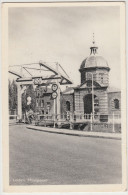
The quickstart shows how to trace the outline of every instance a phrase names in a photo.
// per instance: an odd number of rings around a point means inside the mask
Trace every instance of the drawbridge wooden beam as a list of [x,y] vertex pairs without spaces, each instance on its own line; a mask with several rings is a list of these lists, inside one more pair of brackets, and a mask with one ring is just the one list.
[[22,78],[22,76],[16,72],[14,71],[9,70],[8,72],[14,75],[20,77],[18,78]]
[[40,65],[43,66],[54,73],[56,75],[60,74],[59,75],[64,81],[65,79],[67,83],[64,84],[73,84],[72,81],[61,73],[59,72],[55,69],[50,66],[43,63],[44,62],[39,62]]

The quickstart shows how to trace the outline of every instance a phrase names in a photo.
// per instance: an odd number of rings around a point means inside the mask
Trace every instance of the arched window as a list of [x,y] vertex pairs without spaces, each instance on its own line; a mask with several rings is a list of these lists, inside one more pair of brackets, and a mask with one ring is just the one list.
[[66,101],[66,111],[70,111],[70,102],[68,101]]
[[115,109],[119,109],[119,100],[118,99],[114,99],[114,107]]

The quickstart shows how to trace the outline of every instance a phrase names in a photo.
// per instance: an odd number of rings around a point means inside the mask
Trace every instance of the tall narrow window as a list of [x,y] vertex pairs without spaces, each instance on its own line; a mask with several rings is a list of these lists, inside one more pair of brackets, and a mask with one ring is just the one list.
[[37,108],[39,103],[38,99],[37,98],[36,103]]
[[42,98],[41,103],[41,107],[44,107],[44,100]]
[[119,100],[118,99],[114,99],[114,107],[115,109],[119,109]]
[[38,89],[37,91],[37,97],[41,96],[40,95],[40,93]]
[[51,103],[49,102],[47,102],[47,107],[50,107],[51,105]]
[[44,110],[42,110],[42,114],[44,114]]
[[49,102],[47,102],[47,110],[46,114],[49,114],[50,112],[51,103]]
[[66,101],[66,111],[70,111],[70,102],[68,101]]

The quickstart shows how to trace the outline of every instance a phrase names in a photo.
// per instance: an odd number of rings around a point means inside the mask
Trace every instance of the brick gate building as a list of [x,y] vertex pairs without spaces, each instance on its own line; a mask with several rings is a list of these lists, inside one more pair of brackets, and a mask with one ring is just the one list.
[[[109,74],[110,70],[109,66],[107,62],[102,56],[98,55],[98,51],[97,53],[98,47],[96,46],[94,41],[92,47],[90,47],[90,55],[86,58],[83,61],[80,66],[79,70],[81,78],[81,82],[79,86],[75,87],[67,87],[66,90],[61,93],[61,114],[65,114],[67,111],[72,113],[79,114],[91,114],[92,112],[95,114],[104,115],[108,115],[113,113],[116,114],[120,115],[121,111],[121,93],[119,89],[111,88],[109,85]],[[53,101],[51,98],[52,89],[48,88],[47,92],[44,91],[44,87],[37,87],[36,90],[36,111],[37,111],[43,114],[53,114]],[[92,94],[92,90],[93,92],[93,97]],[[93,86],[92,88],[92,84],[93,82]]]

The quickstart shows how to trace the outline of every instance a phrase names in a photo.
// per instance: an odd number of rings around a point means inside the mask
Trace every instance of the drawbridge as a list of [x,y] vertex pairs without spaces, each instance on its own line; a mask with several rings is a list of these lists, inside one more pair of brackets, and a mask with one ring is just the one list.
[[[47,87],[49,85],[56,84],[57,88],[56,92],[57,94],[56,99],[57,109],[54,110],[54,115],[60,116],[61,115],[60,110],[60,85],[68,85],[73,83],[68,75],[61,65],[57,62],[46,62],[40,61],[37,63],[32,63],[28,64],[16,65],[9,66],[9,73],[14,75],[16,76],[17,90],[17,98],[18,102],[17,103],[18,107],[17,108],[18,120],[22,120],[22,94],[28,85],[46,86]],[[55,105],[55,100],[54,103]]]

